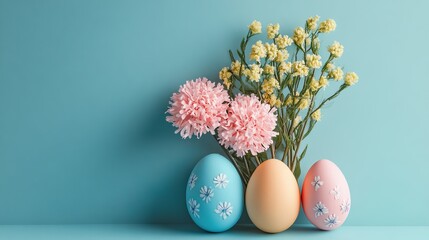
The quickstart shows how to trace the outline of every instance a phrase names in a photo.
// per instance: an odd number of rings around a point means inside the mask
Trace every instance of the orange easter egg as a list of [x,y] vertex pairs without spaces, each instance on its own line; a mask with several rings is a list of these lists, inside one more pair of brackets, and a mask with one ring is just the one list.
[[293,174],[287,166],[282,161],[275,159],[265,160],[261,165],[259,165],[252,175],[249,181],[246,192],[246,208],[251,221],[261,230],[265,232],[274,233],[280,232],[289,228],[295,221],[298,215],[300,207],[300,196],[298,184]]

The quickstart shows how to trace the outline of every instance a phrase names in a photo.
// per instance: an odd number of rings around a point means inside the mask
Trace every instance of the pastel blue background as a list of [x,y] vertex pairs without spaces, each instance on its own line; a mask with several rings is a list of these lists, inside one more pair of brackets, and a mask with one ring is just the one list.
[[[190,223],[183,200],[187,178],[195,163],[206,154],[220,151],[211,136],[183,141],[165,121],[165,113],[170,95],[186,80],[204,76],[216,80],[220,68],[229,64],[227,50],[236,48],[249,23],[256,18],[265,24],[279,22],[283,33],[289,33],[309,16],[316,15],[337,20],[337,30],[322,39],[325,46],[336,39],[346,47],[342,61],[348,70],[357,71],[361,81],[325,108],[322,120],[311,134],[309,150],[303,164],[303,173],[318,159],[327,158],[336,162],[348,179],[353,199],[352,208],[346,225],[429,225],[429,193],[427,189],[429,162],[429,154],[427,150],[429,87],[427,76],[429,54],[427,16],[428,3],[424,1],[283,1],[200,1],[74,1],[42,0],[38,1],[0,0],[0,224],[127,223]],[[300,216],[299,224],[306,221]]]

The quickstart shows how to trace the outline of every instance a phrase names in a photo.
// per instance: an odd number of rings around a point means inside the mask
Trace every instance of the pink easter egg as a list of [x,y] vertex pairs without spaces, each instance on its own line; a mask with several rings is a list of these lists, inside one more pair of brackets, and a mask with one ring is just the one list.
[[323,159],[316,162],[309,170],[304,179],[302,187],[302,204],[304,212],[308,220],[319,229],[326,230],[332,230],[341,226],[346,220],[350,211],[351,201],[349,186],[341,170],[332,161]]

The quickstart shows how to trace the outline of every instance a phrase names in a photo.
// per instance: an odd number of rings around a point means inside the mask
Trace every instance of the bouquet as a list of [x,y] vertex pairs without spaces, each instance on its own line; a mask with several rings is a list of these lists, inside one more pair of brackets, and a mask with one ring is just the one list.
[[[296,27],[291,37],[280,33],[280,24],[271,24],[266,27],[267,43],[256,39],[262,32],[262,24],[255,20],[249,25],[247,34],[241,41],[239,48],[234,52],[229,49],[230,66],[221,69],[218,76],[223,83],[214,83],[205,78],[188,81],[177,92],[172,95],[166,120],[174,125],[183,138],[190,138],[194,135],[198,138],[207,133],[211,134],[237,169],[244,183],[247,184],[254,170],[264,161],[270,159],[281,159],[292,171],[297,180],[301,174],[300,163],[304,157],[308,146],[303,147],[302,143],[322,116],[321,110],[324,105],[335,98],[346,89],[358,82],[358,75],[353,72],[344,73],[343,68],[336,65],[336,60],[342,56],[344,48],[340,43],[334,42],[327,47],[328,57],[323,61],[320,52],[326,48],[321,48],[319,37],[335,30],[336,22],[330,18],[319,23],[319,15],[307,19],[304,27]],[[330,83],[334,83],[336,89],[324,99],[320,97]]]

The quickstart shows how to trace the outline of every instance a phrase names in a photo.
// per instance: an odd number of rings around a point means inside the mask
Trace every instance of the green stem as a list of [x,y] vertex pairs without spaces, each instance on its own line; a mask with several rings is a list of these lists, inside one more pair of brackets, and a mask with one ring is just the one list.
[[243,156],[245,164],[248,174],[248,176],[251,176],[250,170],[248,162],[248,159],[244,156]]
[[274,143],[275,144],[274,142],[272,146],[271,144],[271,149],[270,147],[271,151],[272,159],[275,159],[276,158],[275,149]]
[[[241,170],[235,158],[230,154],[228,150],[221,145],[219,144],[219,145],[226,155],[227,155],[231,162],[232,162],[239,173],[242,179],[245,184],[246,186],[248,182],[247,179]],[[217,140],[216,135],[212,135],[218,143],[219,143]]]
[[261,162],[258,156],[256,155],[255,154],[255,158],[259,166],[261,163]]

